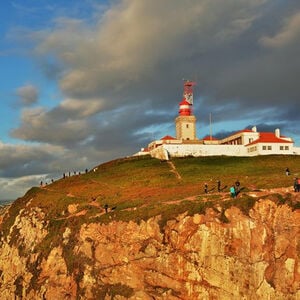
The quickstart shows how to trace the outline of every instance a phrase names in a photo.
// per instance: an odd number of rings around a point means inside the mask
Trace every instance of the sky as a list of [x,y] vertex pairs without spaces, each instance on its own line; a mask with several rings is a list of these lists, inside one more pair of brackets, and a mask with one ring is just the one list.
[[0,119],[0,199],[15,199],[21,196],[31,187],[61,177],[64,172],[86,170],[106,161],[134,154],[153,140],[168,135],[175,136],[174,120],[178,114],[178,104],[182,100],[183,78],[198,82],[194,89],[194,113],[197,119],[197,137],[202,138],[210,133],[209,115],[213,118],[211,128],[214,136],[221,137],[233,132],[254,126],[260,131],[273,131],[279,127],[282,134],[293,138],[296,146],[300,146],[300,122],[299,113],[300,83],[300,1],[295,0],[99,0],[5,0],[0,3]]

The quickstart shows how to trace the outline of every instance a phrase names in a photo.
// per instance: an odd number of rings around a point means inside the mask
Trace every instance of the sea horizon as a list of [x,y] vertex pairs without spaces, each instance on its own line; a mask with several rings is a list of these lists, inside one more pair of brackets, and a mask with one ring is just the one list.
[[11,204],[14,200],[14,199],[7,200],[1,199],[0,200],[0,206],[3,206]]

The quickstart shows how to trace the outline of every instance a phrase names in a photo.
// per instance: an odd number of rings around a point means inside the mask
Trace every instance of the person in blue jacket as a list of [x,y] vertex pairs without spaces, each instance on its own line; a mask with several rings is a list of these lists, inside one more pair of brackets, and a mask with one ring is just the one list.
[[232,198],[235,198],[236,196],[236,191],[234,186],[233,184],[230,188],[230,194]]

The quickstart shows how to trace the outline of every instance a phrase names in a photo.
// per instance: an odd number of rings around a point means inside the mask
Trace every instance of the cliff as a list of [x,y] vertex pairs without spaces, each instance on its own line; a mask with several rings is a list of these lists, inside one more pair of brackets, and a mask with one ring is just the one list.
[[[212,193],[206,197],[191,196],[159,203],[159,210],[154,212],[153,203],[145,201],[142,203],[135,201],[130,207],[120,203],[118,207],[110,207],[107,214],[97,199],[87,200],[85,205],[77,195],[73,185],[68,185],[68,193],[63,200],[57,190],[35,189],[13,203],[3,214],[1,221],[0,270],[0,289],[1,299],[151,299],[300,299],[300,217],[299,194],[293,192],[291,187],[270,190],[246,191],[236,199],[229,199],[227,193]],[[56,204],[49,205],[46,201],[50,194],[55,194]]]

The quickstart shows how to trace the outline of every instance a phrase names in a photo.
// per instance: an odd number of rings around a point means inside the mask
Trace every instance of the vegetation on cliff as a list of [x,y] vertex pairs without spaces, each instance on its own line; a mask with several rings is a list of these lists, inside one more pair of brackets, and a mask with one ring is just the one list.
[[[83,224],[107,224],[114,221],[134,222],[138,224],[158,215],[160,229],[162,233],[168,221],[176,219],[181,214],[189,215],[204,214],[208,208],[212,209],[219,222],[225,224],[230,222],[225,211],[234,206],[238,208],[244,215],[248,215],[250,210],[258,200],[267,197],[278,206],[286,204],[294,210],[299,208],[298,194],[292,191],[293,177],[300,175],[300,156],[221,157],[177,158],[167,162],[145,156],[120,159],[99,165],[87,173],[59,179],[53,183],[43,187],[33,187],[25,195],[14,202],[4,216],[1,225],[1,241],[7,241],[12,246],[17,247],[20,256],[26,257],[29,252],[37,255],[35,261],[27,260],[26,265],[27,269],[32,271],[33,276],[30,280],[30,289],[36,289],[41,283],[39,278],[41,269],[38,265],[49,256],[50,252],[56,247],[61,247],[63,251],[62,255],[66,263],[68,272],[74,276],[78,287],[83,275],[80,271],[82,265],[92,265],[91,259],[80,255],[74,256],[74,249],[78,241],[78,234]],[[45,235],[27,247],[20,232],[23,229],[19,226],[14,226],[16,219],[26,215],[30,211],[34,211],[34,217],[44,224],[47,229]],[[123,290],[123,296],[131,294],[131,288],[123,285],[105,286],[104,294],[114,293],[114,289]],[[237,198],[230,198],[229,187],[234,184],[237,179],[241,184],[241,191]],[[217,180],[221,180],[221,192],[217,192]],[[288,177],[284,171],[288,167],[292,174]],[[208,193],[203,192],[205,182],[208,186]]]
[[[300,156],[275,156],[242,157],[200,157],[174,158],[171,162],[161,161],[146,156],[119,159],[105,163],[91,170],[86,174],[76,175],[58,180],[44,188],[36,187],[31,188],[23,197],[16,200],[10,208],[1,225],[2,235],[7,235],[8,231],[20,209],[38,206],[46,213],[46,219],[50,221],[51,232],[55,232],[58,228],[68,226],[79,226],[84,222],[99,222],[106,223],[112,220],[137,221],[146,220],[152,216],[161,215],[166,220],[186,211],[190,214],[199,213],[204,213],[206,208],[220,206],[225,209],[233,205],[239,207],[245,214],[252,207],[256,199],[249,192],[261,192],[268,190],[268,196],[273,193],[272,199],[280,204],[286,203],[295,208],[299,208],[298,202],[293,201],[293,194],[272,192],[272,189],[292,187],[293,183],[293,177],[300,175]],[[229,188],[237,180],[241,181],[241,192],[237,199],[229,199]],[[82,218],[72,218],[72,213],[68,213],[68,206],[75,203],[77,204],[76,212],[82,212]],[[221,180],[221,194],[217,190],[217,180]],[[292,171],[290,176],[285,175],[286,166]],[[204,183],[208,183],[208,194],[204,193]],[[103,207],[108,204],[108,213],[106,214]]]

